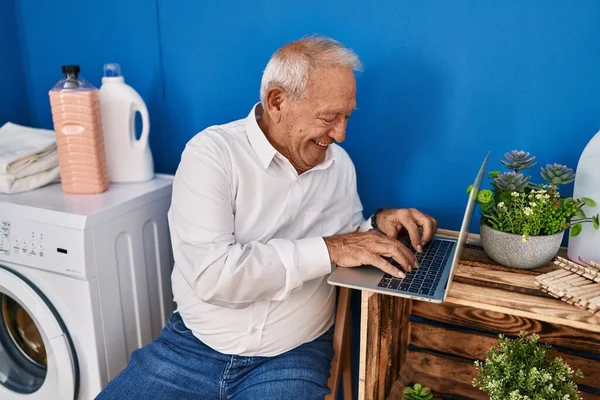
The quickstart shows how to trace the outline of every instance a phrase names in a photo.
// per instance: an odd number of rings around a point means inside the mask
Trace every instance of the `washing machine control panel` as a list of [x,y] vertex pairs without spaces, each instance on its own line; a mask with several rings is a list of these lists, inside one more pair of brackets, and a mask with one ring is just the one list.
[[8,255],[10,251],[11,246],[10,237],[10,223],[6,221],[0,221],[0,254],[4,254]]
[[12,221],[5,219],[0,219],[0,260],[12,263],[24,265],[80,277],[86,277],[85,264],[83,252],[84,244],[84,236],[81,231],[60,227],[52,226],[24,220]]

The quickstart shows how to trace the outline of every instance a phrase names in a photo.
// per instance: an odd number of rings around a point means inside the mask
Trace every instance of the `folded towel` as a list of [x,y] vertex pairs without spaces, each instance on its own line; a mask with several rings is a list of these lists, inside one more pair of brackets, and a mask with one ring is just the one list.
[[60,181],[57,150],[54,132],[50,130],[31,128],[15,124],[9,122],[0,127],[0,193],[17,193],[35,189],[52,182]]
[[19,125],[13,123],[7,122],[0,129],[0,175],[7,175],[24,176],[30,173],[23,172],[34,163],[56,152],[56,139],[53,131],[44,129],[32,128]]
[[18,178],[16,178],[10,175],[4,175],[0,174],[0,193],[14,194],[39,188],[53,182],[60,182],[60,176],[59,167],[55,166],[46,170],[33,174]]

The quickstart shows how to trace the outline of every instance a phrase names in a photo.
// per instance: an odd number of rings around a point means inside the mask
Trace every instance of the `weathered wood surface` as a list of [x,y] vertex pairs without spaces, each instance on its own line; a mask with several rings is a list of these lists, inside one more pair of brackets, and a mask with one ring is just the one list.
[[[470,235],[468,244],[465,248],[446,302],[442,304],[406,300],[396,297],[363,292],[361,340],[361,359],[359,383],[359,398],[400,400],[402,387],[411,382],[419,382],[431,388],[440,397],[457,396],[464,398],[487,399],[487,395],[472,387],[475,371],[473,360],[484,359],[487,351],[496,341],[499,332],[515,337],[522,331],[540,334],[541,340],[559,348],[555,355],[561,355],[570,366],[584,370],[585,376],[578,383],[596,388],[600,387],[600,361],[592,356],[573,354],[571,350],[600,354],[600,320],[590,313],[545,294],[536,285],[534,277],[560,268],[552,263],[534,270],[521,270],[503,267],[494,263],[477,244],[478,235]],[[404,315],[393,314],[409,310],[415,318],[410,323]],[[595,393],[582,393],[583,399],[600,399]],[[453,236],[453,232],[444,231],[447,236]],[[565,255],[565,249],[561,249],[559,255]],[[411,344],[411,350],[402,347]]]
[[[475,375],[475,369],[474,364],[470,361],[446,355],[442,355],[420,351],[410,351],[408,357],[408,361],[415,372],[413,380],[422,384],[431,388],[436,394],[453,395],[476,399],[488,397],[478,389],[472,386],[472,380]],[[442,382],[445,384],[444,387],[437,386]]]
[[447,298],[447,302],[505,313],[578,328],[600,332],[600,317],[548,295],[539,289],[536,283],[536,276],[561,268],[552,263],[534,270],[522,270],[504,267],[496,264],[488,258],[482,248],[477,246],[467,245],[463,253]]
[[[495,345],[497,341],[497,337],[492,335],[475,333],[472,331],[462,331],[439,326],[422,323],[411,322],[411,329],[410,344],[419,348],[471,360],[485,360],[488,349]],[[551,356],[560,357],[574,369],[580,369],[586,377],[578,379],[578,383],[586,385],[591,387],[600,386],[600,360],[575,355],[558,351],[555,351]]]
[[[410,351],[408,354],[408,361],[415,372],[413,378],[413,382],[417,382],[429,387],[439,396],[443,397],[458,396],[471,399],[490,399],[487,394],[472,386],[473,377],[476,376],[476,370],[472,360],[468,360],[445,354],[441,354],[425,351]],[[596,400],[600,399],[600,395],[596,393],[581,391],[581,394],[584,399],[592,399]],[[397,394],[390,394],[390,397]]]
[[343,388],[345,397],[352,397],[351,366],[351,340],[352,322],[350,304],[352,291],[348,288],[340,288],[337,301],[335,328],[333,340],[334,356],[331,364],[330,375],[328,382],[328,386],[331,391],[329,395],[325,396],[325,400],[336,400],[337,398],[340,379],[343,379]]
[[413,315],[437,321],[496,334],[501,333],[512,336],[516,336],[522,331],[539,334],[542,341],[552,344],[570,348],[575,350],[600,354],[600,333],[578,329],[563,325],[556,325],[542,321],[470,307],[459,306],[447,303],[434,305],[415,301],[412,307]]
[[409,324],[411,301],[391,296],[377,296],[368,298],[366,307],[367,317],[364,321],[369,328],[366,333],[364,352],[366,362],[364,368],[364,374],[359,379],[359,399],[385,399],[390,392],[392,386],[400,375],[400,366],[406,362],[409,332],[407,328]]

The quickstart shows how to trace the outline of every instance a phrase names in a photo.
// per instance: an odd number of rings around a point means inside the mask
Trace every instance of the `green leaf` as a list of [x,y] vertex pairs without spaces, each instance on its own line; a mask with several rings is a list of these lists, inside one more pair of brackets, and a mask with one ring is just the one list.
[[510,192],[501,192],[500,196],[499,197],[499,202],[503,202],[507,204],[511,202],[512,198]]
[[489,172],[489,178],[494,178],[498,176],[499,174],[500,176],[500,171],[493,171]]
[[581,223],[577,223],[571,227],[570,234],[571,237],[574,237],[580,234],[582,230],[582,225]]
[[425,387],[421,390],[421,394],[426,395],[431,393],[431,389],[427,387]]
[[429,394],[422,398],[425,400],[429,400],[433,399],[433,394],[429,393],[431,394]]
[[600,214],[598,214],[592,217],[592,224],[594,228],[594,229],[598,230],[600,227]]
[[582,197],[581,199],[584,203],[587,206],[591,208],[592,208],[596,207],[596,203],[593,199],[585,197]]
[[576,213],[577,216],[581,218],[586,218],[586,216],[582,209],[581,208],[577,208]]
[[421,388],[422,390],[422,385],[418,383],[416,383],[413,387],[416,393],[419,394],[420,394]]
[[409,394],[413,393],[413,389],[409,387],[405,387],[403,390],[403,394]]

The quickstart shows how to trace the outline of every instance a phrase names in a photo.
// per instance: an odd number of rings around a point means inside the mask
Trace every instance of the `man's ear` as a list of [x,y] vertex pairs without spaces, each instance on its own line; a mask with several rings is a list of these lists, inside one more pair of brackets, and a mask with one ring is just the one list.
[[266,97],[266,111],[269,115],[272,120],[276,122],[280,122],[282,114],[282,108],[287,99],[287,94],[281,87],[277,86],[272,86],[267,90]]

